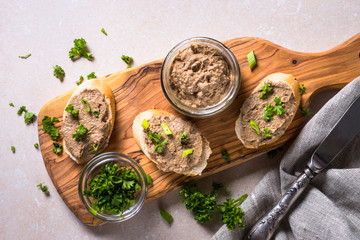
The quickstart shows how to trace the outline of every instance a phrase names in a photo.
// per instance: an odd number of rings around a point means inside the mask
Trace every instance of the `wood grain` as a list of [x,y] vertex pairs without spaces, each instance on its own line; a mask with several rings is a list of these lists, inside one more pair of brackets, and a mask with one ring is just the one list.
[[[360,75],[360,33],[351,39],[328,51],[317,53],[303,53],[291,51],[268,41],[257,38],[237,38],[223,42],[234,54],[239,62],[241,74],[241,89],[236,99],[228,109],[218,115],[204,119],[192,119],[201,129],[204,136],[209,140],[213,153],[208,161],[208,165],[201,176],[190,177],[172,173],[165,173],[157,169],[155,165],[139,150],[132,135],[132,121],[139,112],[147,110],[152,107],[166,110],[176,115],[181,116],[171,106],[163,95],[160,83],[160,73],[162,60],[155,61],[144,65],[111,74],[102,78],[110,87],[114,93],[116,104],[116,121],[111,139],[108,147],[105,151],[114,151],[128,154],[141,164],[146,173],[150,174],[154,181],[153,185],[149,190],[147,202],[155,199],[182,186],[186,182],[213,174],[242,163],[279,146],[295,136],[300,131],[305,119],[298,110],[294,120],[284,135],[279,141],[272,145],[255,150],[245,148],[237,138],[234,129],[235,120],[238,116],[242,103],[261,80],[270,73],[280,72],[293,74],[299,82],[305,84],[306,92],[302,97],[302,106],[307,107],[315,93],[333,88],[339,89]],[[83,166],[75,164],[65,152],[59,157],[52,152],[52,141],[49,135],[43,132],[41,121],[45,115],[59,118],[60,122],[54,126],[61,128],[62,113],[69,98],[74,90],[71,90],[45,104],[38,115],[38,128],[40,148],[46,168],[55,187],[64,201],[74,214],[83,222],[88,225],[100,225],[104,223],[91,216],[83,206],[78,195],[78,179]],[[246,56],[252,50],[256,53],[258,65],[251,73]],[[222,149],[227,149],[231,157],[231,161],[227,162],[220,157]]]

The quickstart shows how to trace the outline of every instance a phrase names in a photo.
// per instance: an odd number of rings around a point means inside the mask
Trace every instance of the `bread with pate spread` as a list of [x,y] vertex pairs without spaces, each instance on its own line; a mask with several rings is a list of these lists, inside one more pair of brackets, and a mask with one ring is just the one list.
[[240,111],[240,115],[235,124],[235,130],[238,138],[239,138],[246,148],[257,148],[261,146],[271,144],[280,138],[284,133],[291,123],[299,107],[301,96],[298,83],[292,74],[276,73],[266,76],[244,102]]
[[207,161],[211,153],[211,149],[206,138],[202,136],[198,127],[193,123],[182,119],[162,110],[151,109],[137,115],[133,123],[133,135],[137,143],[146,156],[156,164],[159,169],[165,172],[173,172],[186,175],[200,175],[207,165]]
[[63,137],[63,144],[65,152],[77,163],[81,164],[85,163],[103,151],[107,147],[115,122],[115,102],[113,94],[110,88],[103,80],[93,79],[83,83],[74,91],[67,104],[63,114],[63,121],[61,129],[61,133]]

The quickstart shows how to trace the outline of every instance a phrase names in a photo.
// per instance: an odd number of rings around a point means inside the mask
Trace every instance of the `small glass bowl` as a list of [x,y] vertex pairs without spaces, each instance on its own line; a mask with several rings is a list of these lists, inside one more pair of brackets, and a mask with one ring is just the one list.
[[[78,187],[78,192],[81,200],[85,207],[92,215],[101,220],[107,222],[122,222],[127,220],[136,215],[140,210],[144,204],[146,199],[148,189],[148,185],[146,175],[144,171],[140,165],[134,160],[129,156],[125,154],[113,152],[107,152],[99,155],[95,157],[87,163],[81,173],[79,182]],[[136,172],[139,178],[140,185],[141,189],[137,194],[135,198],[135,202],[133,206],[123,212],[123,217],[119,214],[115,215],[107,213],[96,212],[91,206],[91,198],[83,195],[84,189],[88,187],[88,182],[90,182],[90,179],[98,174],[101,167],[110,162],[114,162],[118,163],[122,167],[129,167]]]
[[[230,50],[223,44],[217,40],[205,37],[197,37],[193,38],[190,38],[183,41],[178,44],[169,52],[164,61],[162,65],[161,74],[161,84],[164,95],[176,110],[185,115],[192,117],[200,118],[212,116],[223,111],[232,103],[236,96],[240,88],[240,70],[238,62],[236,58]],[[213,47],[221,52],[226,59],[230,66],[230,78],[232,79],[232,83],[226,96],[222,99],[215,105],[209,106],[202,108],[198,108],[186,105],[177,98],[171,88],[169,79],[170,73],[170,69],[174,59],[181,51],[193,45],[198,45],[196,44],[207,45]]]

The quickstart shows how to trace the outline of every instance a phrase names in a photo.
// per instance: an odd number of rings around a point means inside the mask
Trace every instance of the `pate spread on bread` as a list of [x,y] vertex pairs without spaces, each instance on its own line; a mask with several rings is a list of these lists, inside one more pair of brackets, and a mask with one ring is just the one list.
[[[185,121],[165,111],[151,109],[137,115],[133,123],[133,134],[136,141],[146,156],[154,162],[161,171],[168,172],[174,172],[187,175],[200,175],[207,164],[207,160],[211,154],[211,150],[209,146],[209,142],[202,136],[198,127],[193,123],[189,121]],[[165,132],[164,128],[168,130]]]
[[[111,89],[105,84],[103,80],[94,79],[85,82],[76,89],[70,98],[66,106],[71,106],[73,110],[78,111],[77,116],[65,110],[63,114],[63,121],[61,131],[63,138],[64,149],[73,160],[79,164],[85,163],[103,151],[107,147],[113,128],[115,120],[115,104],[113,95]],[[83,134],[74,139],[74,135],[79,127],[79,126],[83,126]]]
[[241,109],[239,118],[236,120],[235,129],[237,136],[247,148],[257,148],[274,142],[282,136],[292,121],[299,106],[301,98],[300,95],[299,84],[291,74],[277,73],[266,76],[244,102]]

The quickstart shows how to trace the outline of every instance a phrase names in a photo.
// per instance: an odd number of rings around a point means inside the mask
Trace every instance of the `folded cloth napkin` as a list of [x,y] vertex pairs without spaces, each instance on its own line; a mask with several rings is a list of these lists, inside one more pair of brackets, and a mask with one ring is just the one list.
[[[274,235],[273,239],[301,239],[312,240],[316,239],[337,240],[345,240],[360,239],[360,133],[355,138],[329,166],[315,177],[284,218],[278,230]],[[272,208],[304,169],[312,154],[321,142],[354,99],[360,94],[360,77],[350,83],[325,104],[319,112],[307,123],[282,160],[279,167],[268,172],[241,206],[245,213],[244,219],[246,228],[241,230],[237,228],[232,232],[227,230],[225,225],[221,227],[212,239],[217,240],[243,239],[256,222]]]

